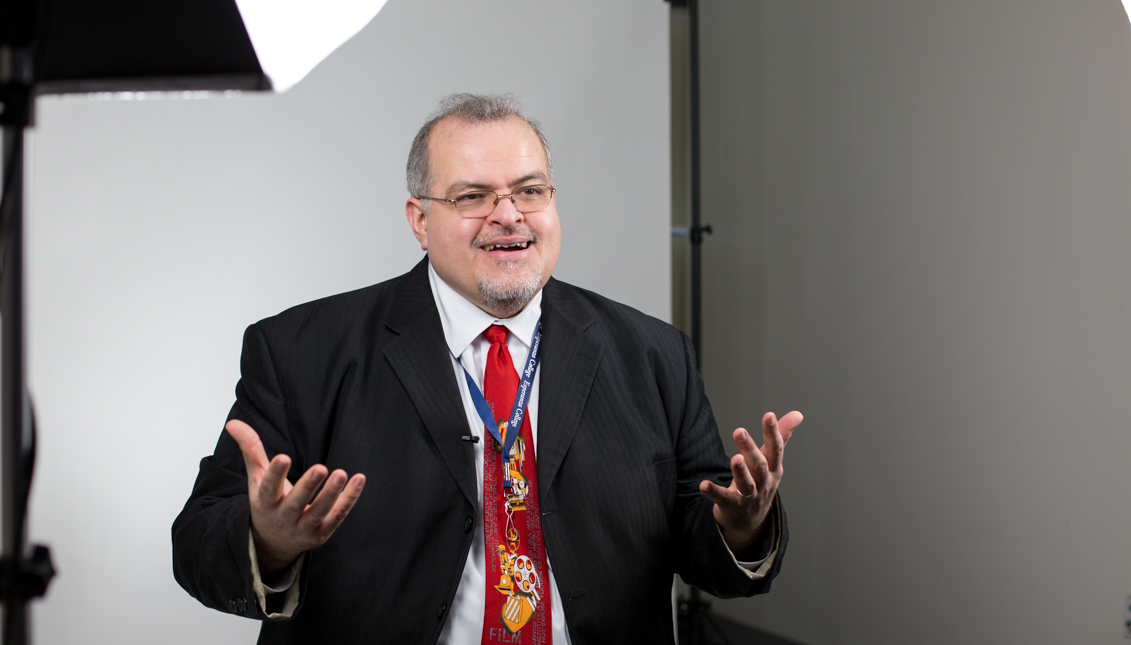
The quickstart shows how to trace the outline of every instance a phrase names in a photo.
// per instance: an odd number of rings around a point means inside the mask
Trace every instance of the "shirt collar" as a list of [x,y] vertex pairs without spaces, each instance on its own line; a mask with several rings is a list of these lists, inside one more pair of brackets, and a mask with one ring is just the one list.
[[428,268],[429,281],[441,321],[447,345],[454,356],[459,357],[476,338],[488,327],[493,324],[504,325],[512,336],[528,349],[541,315],[542,289],[538,291],[524,310],[511,318],[499,319],[484,311],[456,291],[439,276],[429,261]]

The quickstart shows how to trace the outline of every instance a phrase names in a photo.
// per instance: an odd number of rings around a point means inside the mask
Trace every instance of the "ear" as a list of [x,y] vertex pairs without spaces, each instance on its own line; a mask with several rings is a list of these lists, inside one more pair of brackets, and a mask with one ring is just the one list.
[[424,210],[424,205],[421,199],[415,198],[409,198],[406,203],[406,219],[415,236],[421,245],[421,250],[428,251],[427,238],[427,215]]

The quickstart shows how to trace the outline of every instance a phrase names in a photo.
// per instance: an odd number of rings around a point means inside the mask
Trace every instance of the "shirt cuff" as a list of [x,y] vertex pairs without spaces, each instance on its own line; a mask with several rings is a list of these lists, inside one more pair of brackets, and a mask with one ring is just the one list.
[[[763,544],[770,544],[768,556],[760,560],[751,562],[739,561],[728,545],[724,544],[736,566],[743,570],[750,579],[760,579],[766,576],[773,566],[780,548],[780,540],[781,532],[780,528],[781,519],[779,503],[775,497],[770,516],[772,520],[770,526],[766,528],[771,534],[763,539]],[[721,529],[716,525],[721,540],[722,538]]]
[[[302,563],[301,557],[294,562],[280,581],[274,586],[268,586],[263,583],[257,557],[253,535],[249,527],[249,552],[253,582],[253,587],[258,600],[261,611],[270,619],[283,619],[291,617],[297,607],[299,598],[299,579]],[[286,593],[281,611],[277,612],[268,612],[266,597],[269,594],[283,593]]]

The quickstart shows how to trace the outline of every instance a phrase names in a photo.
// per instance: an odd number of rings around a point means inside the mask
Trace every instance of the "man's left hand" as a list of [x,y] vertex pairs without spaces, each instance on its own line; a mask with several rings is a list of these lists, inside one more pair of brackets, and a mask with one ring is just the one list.
[[746,430],[742,428],[735,429],[733,436],[740,452],[730,460],[734,481],[725,489],[707,480],[700,482],[699,490],[715,504],[713,511],[725,543],[736,556],[741,556],[757,545],[767,527],[770,510],[783,474],[783,458],[785,445],[804,417],[800,412],[793,411],[778,420],[773,412],[766,413],[762,420],[764,443],[760,449]]

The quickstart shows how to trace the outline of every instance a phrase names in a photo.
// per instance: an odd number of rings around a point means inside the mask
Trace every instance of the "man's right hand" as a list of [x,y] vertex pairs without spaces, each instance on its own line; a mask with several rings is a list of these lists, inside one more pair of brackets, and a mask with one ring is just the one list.
[[244,422],[233,419],[224,427],[239,445],[247,469],[252,529],[261,576],[265,579],[289,566],[303,553],[324,543],[340,525],[359,497],[365,484],[365,475],[358,473],[347,481],[347,473],[340,469],[333,471],[319,493],[318,488],[327,479],[328,469],[322,464],[311,466],[293,486],[286,477],[291,465],[291,458],[281,453],[269,461],[257,432]]

